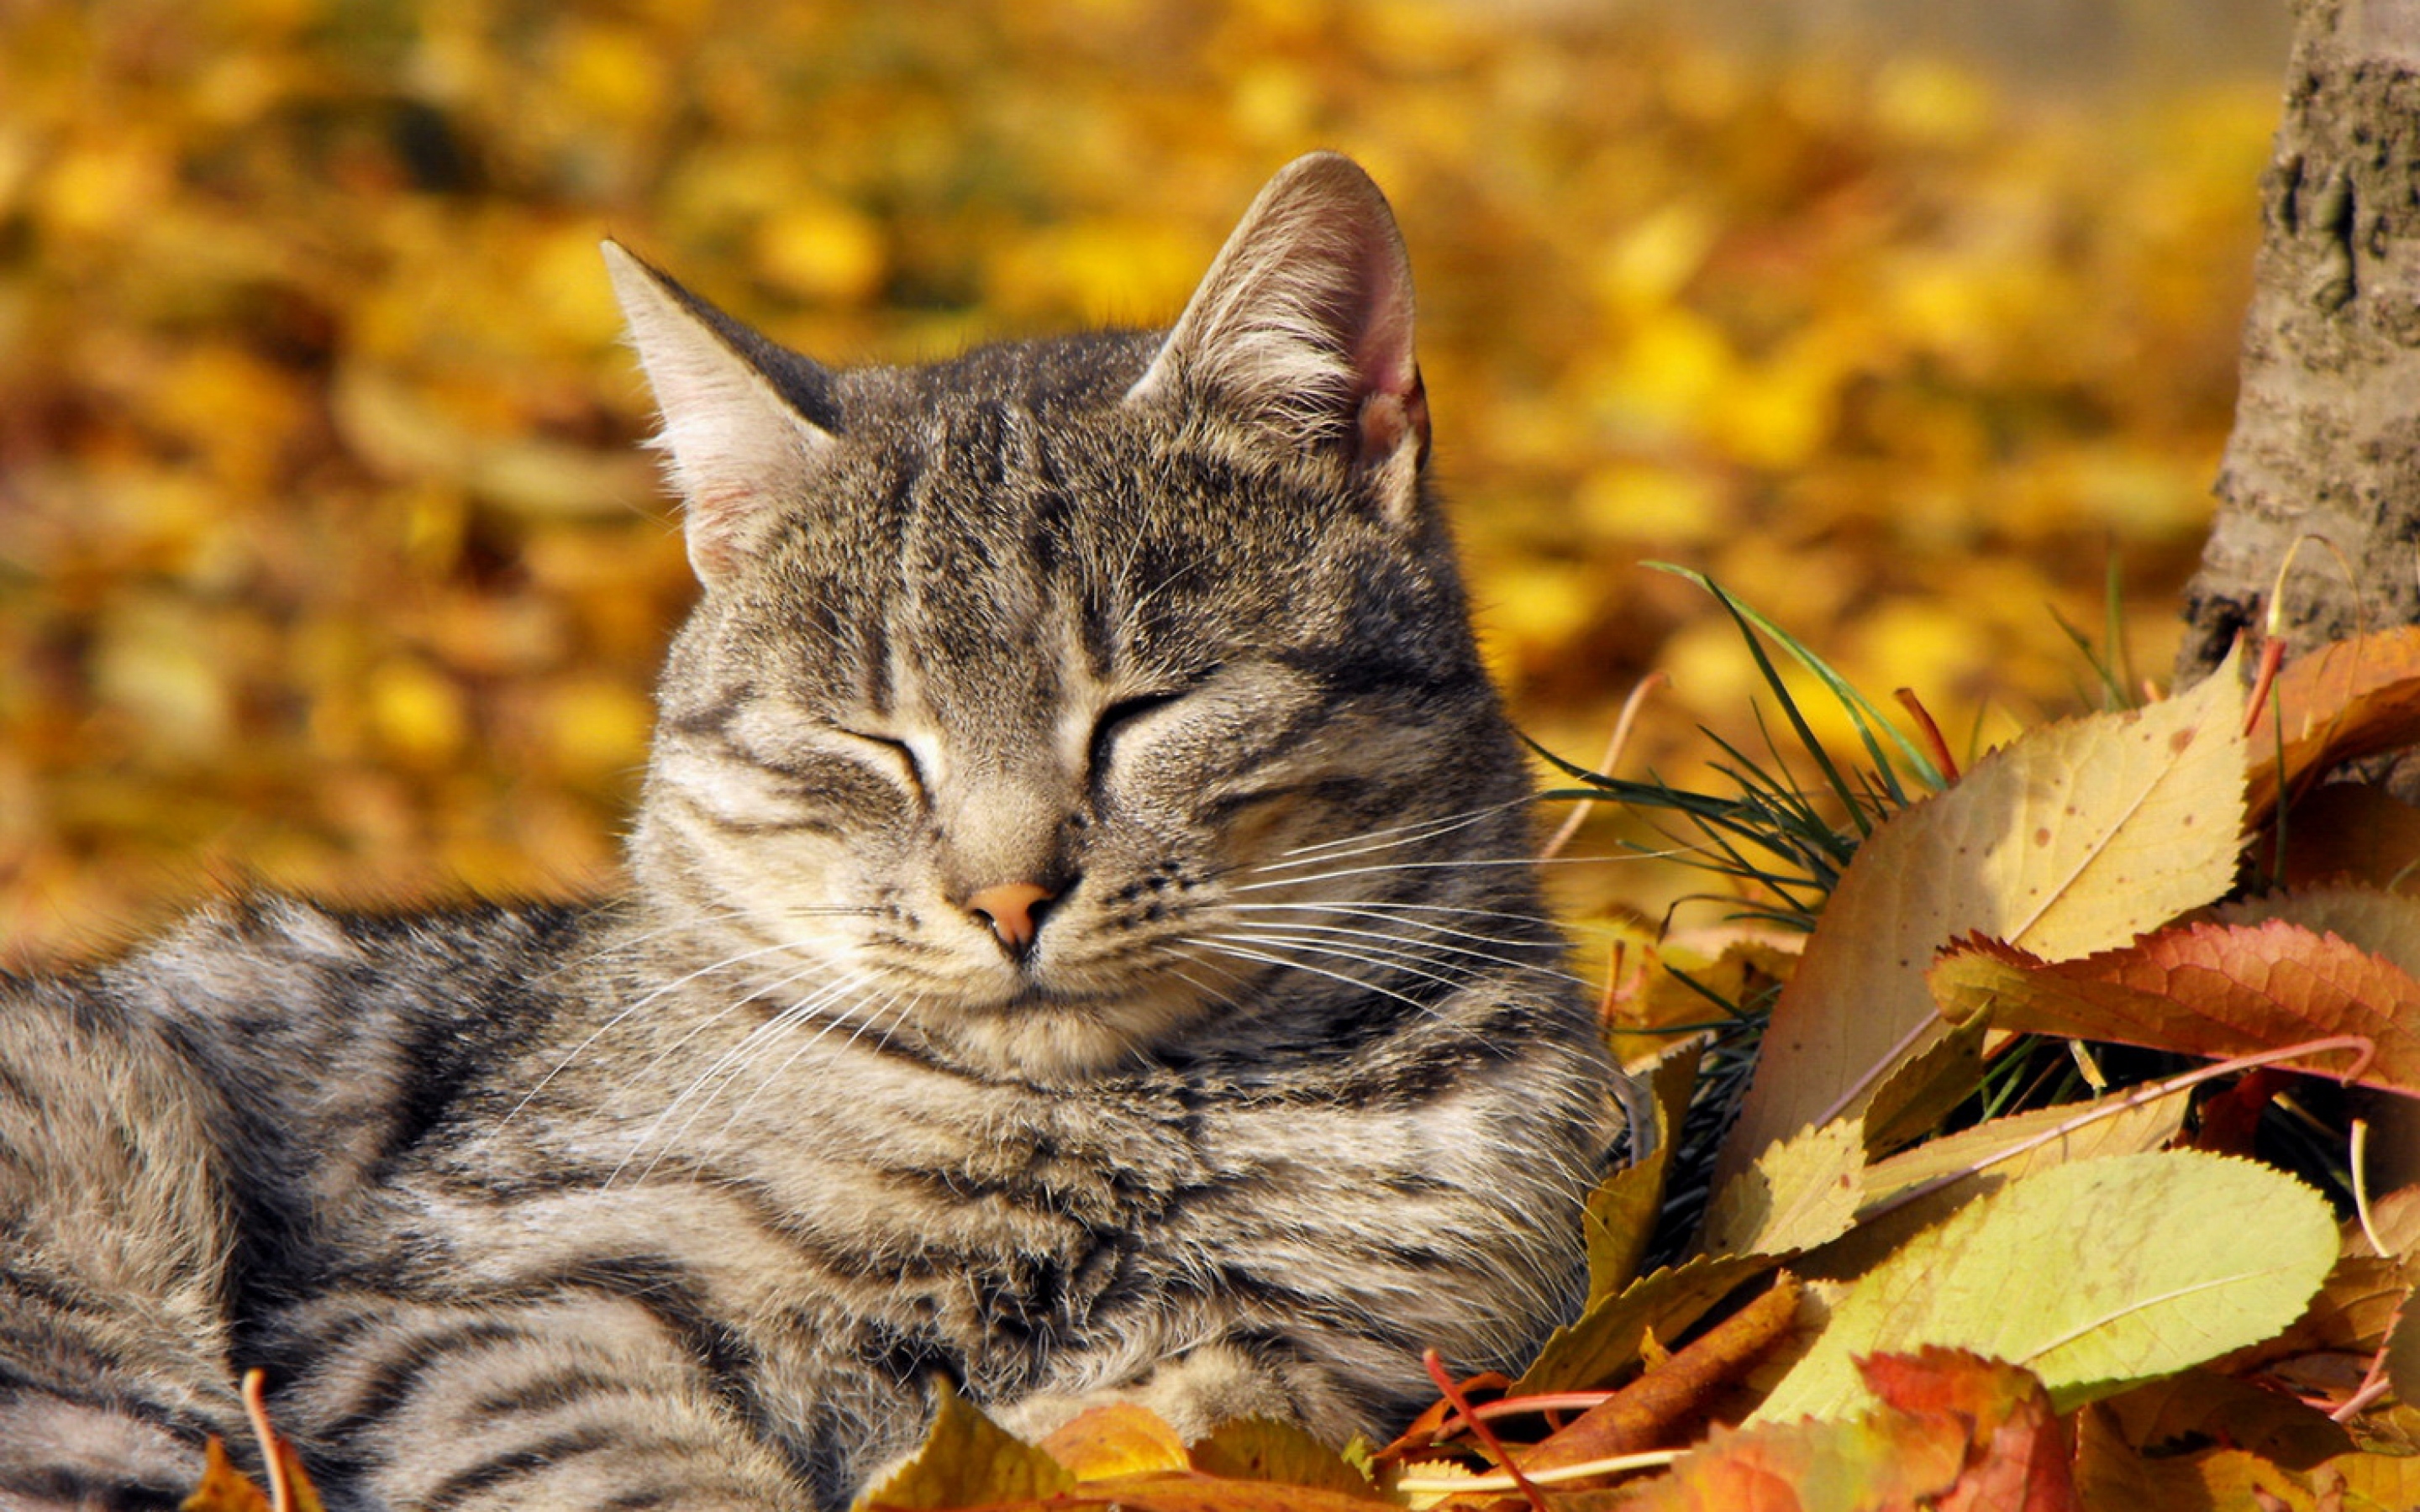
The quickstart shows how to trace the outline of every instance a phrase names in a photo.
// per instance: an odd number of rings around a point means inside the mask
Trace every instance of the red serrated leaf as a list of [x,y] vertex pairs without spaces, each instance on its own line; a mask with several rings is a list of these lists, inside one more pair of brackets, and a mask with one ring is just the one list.
[[1927,978],[1945,1016],[1962,1023],[1986,1011],[1996,1027],[2128,1043],[2216,1057],[2250,1054],[2335,1036],[2362,1035],[2376,1051],[2355,1078],[2370,1085],[2420,1095],[2420,980],[2332,934],[2321,934],[2278,918],[2252,925],[2191,924],[2160,931],[2128,948],[2053,964],[1999,942],[1973,938],[1943,953]]
[[2077,1512],[2079,1504],[2071,1469],[2071,1448],[2041,1382],[2021,1368],[1958,1350],[1929,1349],[1912,1356],[1876,1356],[1858,1363],[1869,1388],[1891,1407],[1921,1416],[1947,1414],[1968,1423],[1972,1437],[1964,1473],[1935,1504],[1940,1512]]
[[1677,1462],[1669,1475],[1644,1484],[1623,1512],[1808,1512],[1809,1507],[1853,1507],[1882,1512],[2082,1512],[2071,1477],[2067,1434],[2039,1381],[2019,1367],[1957,1350],[1929,1349],[1912,1356],[1872,1356],[1858,1366],[1885,1407],[1852,1419],[1759,1424],[1733,1433],[1716,1429],[1703,1448]]

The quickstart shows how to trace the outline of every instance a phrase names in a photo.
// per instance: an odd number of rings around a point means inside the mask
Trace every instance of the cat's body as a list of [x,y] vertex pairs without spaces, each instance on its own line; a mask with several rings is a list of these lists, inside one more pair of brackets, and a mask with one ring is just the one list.
[[1449,539],[1419,479],[1427,441],[1400,243],[1375,189],[1340,158],[1293,166],[1258,201],[1175,331],[991,348],[935,368],[830,373],[764,344],[618,253],[614,274],[659,401],[706,596],[672,653],[628,897],[606,905],[363,918],[275,900],[226,907],[91,975],[0,988],[0,1504],[101,1504],[189,1489],[198,1432],[233,1430],[235,1373],[267,1365],[276,1412],[345,1507],[797,1507],[834,1506],[919,1435],[939,1376],[1029,1432],[1108,1396],[1141,1400],[1193,1435],[1232,1415],[1281,1415],[1330,1437],[1379,1427],[1424,1394],[1423,1347],[1463,1370],[1514,1365],[1577,1300],[1580,1196],[1608,1142],[1607,1074],[1530,875],[1527,774],[1473,650]]

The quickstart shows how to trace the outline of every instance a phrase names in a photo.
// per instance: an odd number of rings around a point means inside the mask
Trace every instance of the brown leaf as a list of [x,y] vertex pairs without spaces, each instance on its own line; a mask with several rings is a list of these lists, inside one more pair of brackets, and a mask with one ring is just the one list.
[[1668,1441],[1676,1427],[1704,1415],[1715,1392],[1735,1380],[1785,1335],[1793,1321],[1802,1289],[1795,1278],[1783,1272],[1769,1289],[1600,1405],[1589,1410],[1519,1460],[1524,1471],[1541,1471],[1645,1450]]
[[1661,1211],[1667,1175],[1698,1072],[1699,1042],[1695,1036],[1687,1042],[1668,1049],[1643,1072],[1648,1101],[1654,1109],[1653,1147],[1645,1157],[1606,1178],[1588,1201],[1584,1218],[1590,1277],[1588,1305],[1593,1305],[1635,1280]]
[[[2326,784],[2299,798],[2287,811],[2282,885],[2298,890],[2333,881],[2351,881],[2382,887],[2390,886],[2420,858],[2420,810],[2367,784],[2340,782]],[[2250,848],[2254,861],[2264,866],[2275,852],[2274,838],[2264,838]]]
[[[1180,1473],[1122,1477],[1088,1482],[1056,1494],[944,1504],[949,1508],[981,1508],[981,1512],[1372,1512],[1370,1499],[1311,1487],[1246,1480],[1220,1479],[1196,1473]],[[864,1512],[884,1512],[894,1504],[876,1499],[863,1504]]]
[[1012,1436],[942,1382],[934,1420],[922,1449],[878,1487],[869,1489],[861,1505],[888,1512],[938,1512],[963,1507],[1006,1504],[1073,1489],[1077,1478],[1048,1454]]
[[2346,1430],[2322,1412],[2288,1394],[2209,1368],[2197,1368],[2143,1384],[2105,1401],[2108,1420],[2127,1444],[2137,1450],[2169,1457],[2211,1447],[2237,1447],[2292,1469],[2304,1470],[2354,1447]]
[[2360,757],[2420,743],[2420,625],[2401,627],[2350,638],[2289,659],[2252,728],[2247,745],[2252,764],[2245,795],[2248,816],[2257,823],[2275,805],[2281,791]]
[[1557,1331],[1511,1391],[1522,1396],[1602,1387],[1637,1359],[1642,1343],[1652,1331],[1658,1337],[1674,1337],[1745,1281],[1777,1264],[1773,1257],[1755,1256],[1698,1257],[1637,1279],[1617,1295],[1589,1308],[1578,1320]]
[[2165,1458],[2146,1458],[2128,1445],[2100,1404],[2080,1414],[2074,1475],[2084,1512],[2153,1512],[2157,1509],[2238,1509],[2248,1512],[2262,1505],[2261,1495],[2274,1499],[2269,1504],[2307,1512],[2318,1512],[2311,1492],[2286,1470],[2250,1452],[2229,1448]]
[[2332,1491],[2340,1496],[2340,1512],[2410,1512],[2420,1505],[2420,1457],[2357,1452],[2333,1458],[2312,1473],[2313,1486],[2324,1495]]
[[2199,1055],[2229,1057],[2285,1047],[2312,1039],[2351,1034],[2371,1039],[2377,1053],[2355,1075],[2366,1084],[2420,1094],[2420,980],[2337,937],[2275,919],[2242,928],[2202,923],[2165,929],[2129,947],[2055,964],[1996,941],[1972,940],[1944,953],[1929,976],[1945,1015],[1960,1023],[1988,1012],[1995,1027],[2123,1042]]

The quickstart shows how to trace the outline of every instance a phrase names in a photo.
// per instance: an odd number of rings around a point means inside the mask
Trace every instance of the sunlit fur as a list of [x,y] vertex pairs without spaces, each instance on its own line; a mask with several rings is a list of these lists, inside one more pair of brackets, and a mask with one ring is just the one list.
[[[1426,1394],[1423,1347],[1462,1371],[1515,1366],[1577,1303],[1581,1197],[1612,1143],[1607,1070],[1533,879],[1528,778],[1476,653],[1442,513],[1424,490],[1407,275],[1385,202],[1350,163],[1321,156],[1272,184],[1171,338],[1123,332],[985,349],[936,367],[828,372],[742,330],[626,255],[613,269],[659,401],[704,594],[669,655],[627,895],[592,905],[368,916],[271,898],[227,904],[88,975],[0,986],[0,1504],[53,1507],[170,1504],[209,1430],[243,1443],[232,1384],[256,1364],[336,1508],[834,1508],[917,1439],[941,1377],[1019,1431],[1040,1433],[1094,1400],[1138,1399],[1191,1435],[1240,1414],[1287,1417],[1330,1439],[1385,1430]],[[968,900],[1003,882],[1050,892],[1028,951],[1008,949]],[[1400,423],[1361,433],[1336,410],[1377,395]]]

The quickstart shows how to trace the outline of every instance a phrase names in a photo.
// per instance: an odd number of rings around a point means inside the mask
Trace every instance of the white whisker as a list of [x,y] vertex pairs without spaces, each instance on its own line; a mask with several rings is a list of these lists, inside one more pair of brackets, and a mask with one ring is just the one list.
[[1435,1008],[1401,993],[1352,976],[1302,962],[1245,948],[1240,945],[1229,943],[1222,937],[1194,937],[1186,943],[1220,953],[1283,968],[1304,971],[1392,998],[1443,1024],[1449,1023]]
[[601,1039],[629,1017],[670,992],[718,970],[762,956],[796,948],[784,942],[724,957],[658,986],[611,1016],[569,1051],[546,1072],[500,1121],[500,1127],[513,1119],[557,1076]]
[[[644,1180],[714,1098],[709,1084],[729,1080],[760,1040],[776,1035],[789,1023],[811,1017],[818,1009],[862,981],[856,973],[817,987],[767,1018],[721,1053],[650,1120],[606,1180],[609,1187],[653,1141],[669,1119],[690,1099],[705,1091],[705,1097],[639,1175]],[[778,984],[772,984],[727,1006],[692,1027],[668,1049],[677,1049],[712,1023]],[[802,971],[785,980],[794,980],[809,972]]]
[[[1419,959],[1433,959],[1436,953],[1454,955],[1591,987],[1588,980],[1541,961],[1528,961],[1433,938],[1418,937],[1346,926],[1306,923],[1276,923],[1252,927],[1295,934],[1306,933],[1341,936],[1345,939],[1384,942],[1423,953]],[[1508,943],[1459,931],[1438,930],[1442,933],[1496,944]],[[1560,955],[1561,946],[1540,943],[1529,945],[1529,949]]]
[[1526,807],[1537,801],[1533,796],[1526,797],[1450,815],[1434,817],[1386,828],[1363,832],[1309,845],[1295,847],[1280,853],[1281,857],[1303,857],[1299,860],[1281,859],[1249,869],[1258,872],[1299,865],[1308,865],[1396,846],[1419,842],[1456,831],[1510,810]]
[[1408,861],[1345,869],[1237,886],[1231,890],[1241,892],[1285,887],[1295,887],[1344,877],[1417,870],[1443,870],[1485,867],[1515,867],[1527,869],[1545,865],[1604,864],[1612,861],[1652,858],[1679,853],[1639,852],[1621,856],[1559,856],[1543,859],[1529,856],[1464,858],[1435,861]]

